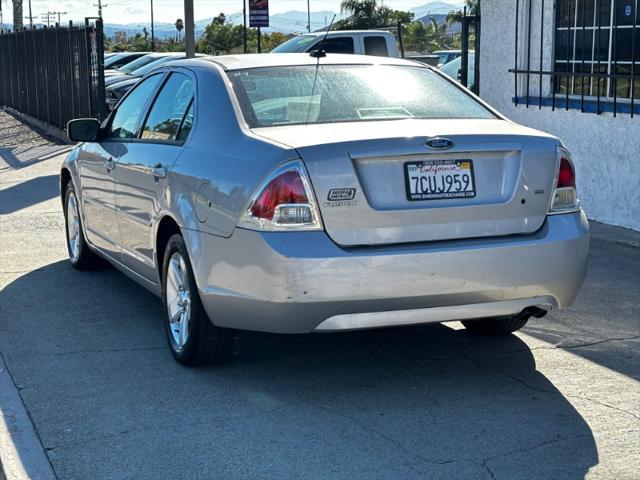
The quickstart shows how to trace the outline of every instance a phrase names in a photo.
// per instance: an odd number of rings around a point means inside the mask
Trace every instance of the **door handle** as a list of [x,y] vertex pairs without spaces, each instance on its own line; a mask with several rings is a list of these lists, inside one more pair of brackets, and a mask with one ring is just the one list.
[[116,164],[115,160],[113,158],[109,158],[105,163],[105,165],[107,172],[109,172],[115,168]]
[[167,171],[161,164],[158,164],[151,168],[151,172],[154,177],[158,178],[162,178],[166,177]]

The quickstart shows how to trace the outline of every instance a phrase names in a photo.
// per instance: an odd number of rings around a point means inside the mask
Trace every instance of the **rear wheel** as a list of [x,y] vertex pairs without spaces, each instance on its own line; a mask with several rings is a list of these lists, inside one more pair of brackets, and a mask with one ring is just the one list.
[[206,314],[200,298],[183,238],[180,234],[174,234],[169,240],[164,253],[163,270],[163,301],[166,310],[165,327],[169,345],[174,358],[180,363],[188,366],[208,365],[222,362],[228,359],[232,354],[235,334],[233,330],[214,326]]
[[468,331],[482,335],[494,336],[507,335],[521,329],[528,322],[529,316],[518,315],[518,316],[509,317],[469,320],[461,321]]
[[66,227],[66,236],[69,259],[74,268],[81,270],[88,270],[96,267],[100,262],[99,257],[93,252],[89,248],[83,233],[79,204],[73,185],[70,181],[65,190],[64,212]]

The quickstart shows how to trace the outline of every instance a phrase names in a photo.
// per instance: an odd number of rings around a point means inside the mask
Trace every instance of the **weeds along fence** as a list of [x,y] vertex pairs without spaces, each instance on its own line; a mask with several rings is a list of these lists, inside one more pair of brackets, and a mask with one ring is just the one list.
[[74,118],[87,117],[101,119],[105,118],[104,57],[103,27],[100,19],[85,19],[84,25],[75,25],[70,21],[68,26],[21,30],[13,32],[0,32],[0,105],[11,108],[64,130],[68,121]]

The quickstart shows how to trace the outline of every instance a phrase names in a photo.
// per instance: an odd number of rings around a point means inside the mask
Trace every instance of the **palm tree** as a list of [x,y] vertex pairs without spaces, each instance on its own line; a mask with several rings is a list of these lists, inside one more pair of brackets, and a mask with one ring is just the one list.
[[[465,12],[461,9],[449,13],[446,18],[446,23],[450,25],[456,23],[461,23]],[[474,15],[478,14],[478,0],[465,0],[465,4],[467,11],[467,15]]]
[[442,49],[448,49],[451,45],[451,38],[447,32],[447,22],[440,24],[432,17],[430,21],[426,26],[426,36],[428,40],[428,48],[430,52]]
[[395,25],[398,20],[408,23],[413,18],[411,13],[394,10],[384,5],[381,0],[342,0],[340,4],[341,12],[350,16],[335,23],[335,28],[339,30],[381,28]]
[[438,24],[436,20],[432,18],[427,24],[420,21],[415,21],[406,26],[405,42],[406,48],[414,50],[421,53],[427,53],[450,48],[452,43],[451,38],[447,33],[447,23]]
[[175,23],[175,27],[177,31],[177,40],[179,43],[180,39],[180,33],[183,29],[184,27],[183,20],[179,18],[178,18]]
[[14,30],[21,30],[23,27],[23,13],[22,0],[13,0],[13,22]]

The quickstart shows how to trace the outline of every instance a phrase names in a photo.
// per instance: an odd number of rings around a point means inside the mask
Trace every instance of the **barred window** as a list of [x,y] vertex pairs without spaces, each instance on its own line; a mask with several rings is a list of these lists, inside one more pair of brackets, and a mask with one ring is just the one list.
[[[632,98],[632,86],[634,91],[633,97],[640,98],[640,82],[637,77],[640,71],[640,23],[638,12],[639,0],[556,0],[556,9],[554,67],[555,72],[570,74],[555,76],[555,93],[590,96],[626,98]],[[634,74],[636,81],[631,81]]]

